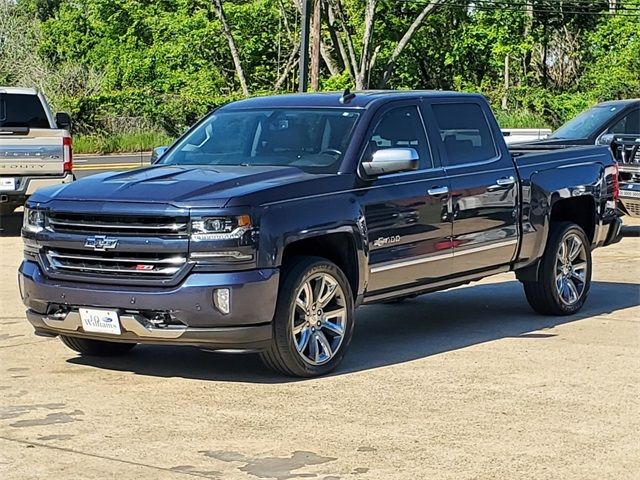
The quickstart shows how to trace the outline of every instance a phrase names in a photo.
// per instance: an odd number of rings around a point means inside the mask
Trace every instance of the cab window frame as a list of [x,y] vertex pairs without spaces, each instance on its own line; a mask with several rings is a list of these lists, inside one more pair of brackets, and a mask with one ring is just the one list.
[[[432,100],[424,107],[428,109],[428,113],[433,122],[434,134],[439,147],[443,165],[450,170],[452,169],[465,168],[490,164],[500,162],[504,156],[502,151],[496,140],[496,136],[495,129],[490,117],[488,116],[485,105],[481,102],[477,100],[468,98],[458,98],[454,99]],[[460,163],[451,162],[441,132],[436,113],[433,107],[438,105],[473,105],[479,108],[490,135],[494,151],[494,155],[488,159],[471,161]]]
[[386,116],[390,113],[397,110],[405,108],[412,108],[416,112],[419,123],[426,145],[425,152],[428,158],[420,157],[420,168],[411,171],[383,174],[376,178],[386,178],[410,175],[414,175],[429,171],[438,170],[442,168],[439,164],[439,156],[434,155],[437,153],[433,146],[427,129],[425,120],[420,103],[420,99],[416,100],[400,100],[387,103],[380,107],[373,117],[371,123],[364,134],[358,157],[357,170],[357,175],[364,179],[366,177],[363,172],[362,167],[363,162],[368,161],[365,157],[368,145],[379,126]]

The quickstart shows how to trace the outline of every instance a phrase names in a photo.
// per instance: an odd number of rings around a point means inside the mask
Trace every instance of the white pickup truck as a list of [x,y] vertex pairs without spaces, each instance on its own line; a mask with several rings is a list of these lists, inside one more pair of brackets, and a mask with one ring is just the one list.
[[38,188],[72,182],[74,178],[72,171],[72,144],[69,130],[71,123],[69,115],[63,112],[53,115],[42,93],[34,89],[5,87],[0,87],[0,215],[7,215],[25,203],[26,199]]

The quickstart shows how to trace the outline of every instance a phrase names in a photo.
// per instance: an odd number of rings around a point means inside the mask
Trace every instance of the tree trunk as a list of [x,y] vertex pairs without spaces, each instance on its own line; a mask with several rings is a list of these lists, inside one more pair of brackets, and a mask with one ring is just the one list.
[[384,88],[392,75],[395,64],[398,58],[406,46],[410,41],[427,16],[434,11],[446,1],[444,0],[433,0],[432,2],[428,3],[407,30],[396,46],[388,61],[384,72],[379,84],[379,88]]
[[[525,12],[526,18],[524,28],[523,37],[525,40],[528,39],[531,34],[532,29],[534,20],[533,3],[534,0],[527,0],[525,3]],[[528,49],[525,53],[523,60],[523,78],[526,84],[527,82],[527,76],[530,69],[532,58],[532,50]]]
[[[325,44],[323,40],[321,40],[320,47],[320,52],[323,60],[329,71],[332,75],[339,73],[335,62],[329,50]],[[292,2],[298,11],[302,14],[302,9],[301,0],[292,0]]]
[[338,68],[328,48],[322,40],[320,46],[320,53],[325,64],[331,75],[336,75],[340,73]]
[[223,9],[222,0],[213,0],[214,8],[221,22],[223,36],[227,39],[237,75],[244,95],[248,97],[249,96],[249,92],[237,48],[232,34],[226,19],[226,16]]
[[276,81],[273,87],[275,91],[278,91],[296,64],[296,61],[299,54],[300,48],[300,42],[294,45],[283,70],[279,77]]
[[356,76],[356,90],[362,90],[368,88],[367,82],[370,51],[370,47],[373,34],[375,11],[377,0],[368,0],[365,11],[365,28],[363,38],[362,54],[361,54],[359,70]]
[[509,77],[509,55],[507,54],[504,61],[504,94],[501,103],[501,107],[503,110],[507,110],[508,104],[508,98],[509,82],[510,84]]
[[352,80],[355,78],[353,69],[352,68],[352,64],[346,49],[337,28],[336,21],[336,16],[333,10],[331,3],[327,2],[326,4],[326,9],[329,32],[332,42],[334,45],[334,50],[338,50],[343,66],[343,70],[347,70],[349,75]]
[[314,0],[313,5],[313,11],[311,33],[312,40],[311,43],[311,88],[314,92],[319,90],[319,81],[320,59],[321,27],[320,4],[320,0]]
[[358,64],[353,43],[353,40],[347,28],[347,24],[340,0],[333,0],[334,4],[330,4],[330,8],[332,8],[341,24],[343,34],[344,34],[346,44],[349,57],[350,66],[349,71],[353,72],[352,77],[355,82],[358,71]]

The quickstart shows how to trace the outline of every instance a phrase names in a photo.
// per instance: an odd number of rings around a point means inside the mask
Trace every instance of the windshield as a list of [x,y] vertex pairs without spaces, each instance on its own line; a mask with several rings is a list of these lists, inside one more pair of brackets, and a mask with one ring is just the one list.
[[160,160],[159,164],[180,165],[231,165],[254,166],[294,166],[311,173],[334,173],[338,171],[355,125],[360,114],[352,109],[261,109],[216,112],[208,117],[186,136]]
[[586,139],[599,131],[603,127],[606,122],[619,112],[619,107],[608,105],[600,105],[583,112],[579,115],[562,126],[551,134],[549,138],[574,140],[579,139]]

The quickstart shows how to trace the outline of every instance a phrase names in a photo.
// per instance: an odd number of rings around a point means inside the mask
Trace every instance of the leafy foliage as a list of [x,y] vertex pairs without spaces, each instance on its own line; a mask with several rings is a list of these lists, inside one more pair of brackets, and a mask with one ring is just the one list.
[[[619,0],[617,13],[609,14],[609,1],[555,0],[402,0],[322,0],[322,57],[319,84],[321,89],[338,90],[354,86],[354,61],[362,59],[367,5],[374,5],[373,26],[363,84],[374,86],[384,83],[387,88],[447,89],[482,92],[496,108],[505,103],[508,109],[497,113],[504,126],[556,126],[597,101],[640,95],[640,0]],[[0,44],[0,83],[36,86],[43,89],[57,109],[70,111],[78,131],[101,139],[123,131],[122,118],[134,126],[143,118],[139,132],[157,131],[174,137],[211,109],[242,96],[236,68],[211,0],[19,0],[0,4],[0,26],[5,33]],[[224,0],[224,9],[251,94],[296,90],[296,53],[299,40],[300,0]],[[414,30],[385,81],[385,73],[397,47],[414,21],[429,3],[439,3]],[[505,82],[505,58],[508,57],[508,86]],[[354,55],[348,53],[350,41]]]

